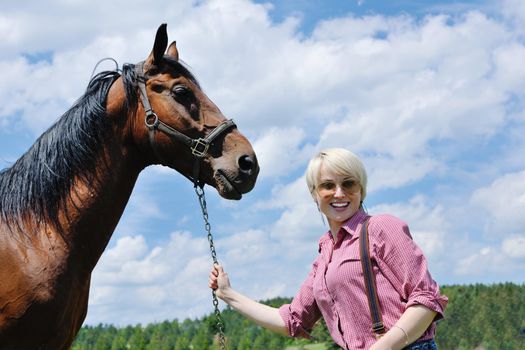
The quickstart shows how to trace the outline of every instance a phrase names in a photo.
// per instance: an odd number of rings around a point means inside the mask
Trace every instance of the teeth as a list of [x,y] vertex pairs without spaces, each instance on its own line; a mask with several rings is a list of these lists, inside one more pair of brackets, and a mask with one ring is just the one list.
[[350,203],[346,202],[343,202],[345,203],[331,203],[332,206],[337,207],[345,207]]

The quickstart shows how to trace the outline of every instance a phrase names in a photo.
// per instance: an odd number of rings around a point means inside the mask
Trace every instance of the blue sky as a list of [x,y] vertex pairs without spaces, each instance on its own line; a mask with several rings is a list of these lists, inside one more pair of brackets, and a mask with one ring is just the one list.
[[304,33],[310,33],[320,21],[327,20],[348,15],[352,16],[381,15],[401,15],[405,14],[419,18],[432,14],[448,13],[448,14],[464,12],[469,10],[484,9],[491,11],[495,3],[488,1],[475,0],[467,1],[451,1],[407,0],[401,1],[361,0],[283,0],[281,1],[253,1],[256,3],[262,4],[271,3],[272,7],[269,13],[273,21],[280,22],[291,16],[297,16],[301,18],[301,22],[300,31]]
[[[196,75],[207,94],[252,142],[261,164],[261,173],[255,189],[238,202],[223,200],[213,188],[206,187],[210,218],[220,261],[226,266],[235,287],[255,299],[295,295],[317,252],[317,241],[326,229],[307,191],[303,176],[308,159],[320,149],[334,146],[350,148],[363,158],[369,174],[369,189],[365,204],[371,214],[387,212],[406,220],[417,243],[426,252],[433,277],[441,284],[525,282],[525,162],[524,158],[525,106],[525,3],[519,0],[491,1],[251,1],[243,0],[155,2],[155,7],[143,0],[106,2],[77,0],[57,0],[46,2],[9,3],[0,5],[0,67],[4,73],[0,85],[0,167],[8,167],[82,94],[97,60],[113,56],[120,64],[142,61],[150,52],[157,25],[167,22],[170,40],[177,40],[181,57]],[[133,324],[201,316],[212,311],[207,277],[211,262],[198,202],[191,183],[171,169],[159,166],[146,169],[141,175],[124,214],[93,275],[87,323]],[[108,62],[102,68],[113,68]]]

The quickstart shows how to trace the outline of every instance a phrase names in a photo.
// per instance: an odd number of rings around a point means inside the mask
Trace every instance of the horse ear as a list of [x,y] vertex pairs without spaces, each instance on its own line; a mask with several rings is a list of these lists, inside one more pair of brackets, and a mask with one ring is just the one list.
[[153,49],[146,61],[146,65],[153,65],[158,67],[162,63],[162,59],[168,43],[167,29],[166,31],[167,24],[163,23],[159,27],[157,31],[154,44]]
[[171,57],[177,61],[179,60],[179,54],[178,50],[176,46],[176,41],[173,41],[168,48],[167,53],[167,55]]

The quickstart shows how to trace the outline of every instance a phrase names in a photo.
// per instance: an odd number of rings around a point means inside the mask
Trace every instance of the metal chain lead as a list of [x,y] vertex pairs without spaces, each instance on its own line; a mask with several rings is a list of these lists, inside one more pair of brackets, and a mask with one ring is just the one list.
[[[199,186],[195,186],[195,191],[198,197],[202,212],[202,214],[205,224],[205,230],[206,230],[212,258],[214,264],[218,264],[215,247],[214,248],[213,237],[211,231],[211,226],[208,220],[208,216],[207,207],[205,196],[204,189]],[[224,322],[221,315],[218,305],[219,305],[217,297],[215,291],[212,290],[212,295],[215,314],[216,320],[216,326],[219,332],[219,345],[221,350],[226,350],[226,344],[224,330]]]

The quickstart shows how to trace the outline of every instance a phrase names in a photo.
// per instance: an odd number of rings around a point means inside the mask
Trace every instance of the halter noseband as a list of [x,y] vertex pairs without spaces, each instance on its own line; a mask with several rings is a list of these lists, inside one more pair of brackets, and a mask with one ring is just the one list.
[[140,96],[145,112],[145,124],[148,130],[149,141],[158,159],[162,160],[156,146],[155,139],[155,134],[157,130],[161,131],[176,140],[183,143],[189,147],[194,158],[193,173],[192,177],[182,174],[194,183],[194,187],[198,186],[201,188],[205,185],[199,178],[200,160],[207,155],[208,149],[213,144],[213,140],[221,134],[231,128],[237,126],[232,119],[226,120],[218,125],[204,138],[191,138],[161,121],[150,105],[145,84],[147,80],[143,73],[143,69],[144,61],[136,65],[135,70],[138,85],[140,92]]

